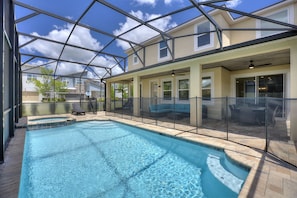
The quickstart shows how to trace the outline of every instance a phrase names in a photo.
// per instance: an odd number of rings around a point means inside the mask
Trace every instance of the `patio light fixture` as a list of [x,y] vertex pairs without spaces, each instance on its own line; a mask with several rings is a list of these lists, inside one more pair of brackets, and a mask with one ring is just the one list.
[[175,75],[175,73],[173,69],[171,75],[173,78]]
[[254,69],[254,65],[252,59],[250,62],[249,69]]

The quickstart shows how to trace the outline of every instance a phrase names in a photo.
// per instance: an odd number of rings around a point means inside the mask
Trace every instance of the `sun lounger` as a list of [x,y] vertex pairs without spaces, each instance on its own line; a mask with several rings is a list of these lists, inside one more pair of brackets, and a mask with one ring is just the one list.
[[77,103],[73,103],[72,106],[73,110],[72,108],[72,114],[80,115],[83,114],[85,115],[85,111],[82,109],[81,108],[79,104]]

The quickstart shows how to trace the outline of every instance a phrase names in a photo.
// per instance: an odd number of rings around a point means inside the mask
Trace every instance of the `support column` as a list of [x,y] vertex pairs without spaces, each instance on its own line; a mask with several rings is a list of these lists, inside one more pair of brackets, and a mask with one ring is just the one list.
[[4,123],[3,114],[4,110],[3,105],[3,82],[4,68],[3,59],[4,43],[4,39],[3,41],[4,35],[3,22],[3,18],[5,18],[3,11],[3,9],[4,3],[7,1],[2,1],[0,4],[0,14],[1,18],[0,27],[0,41],[1,45],[0,58],[0,80],[1,84],[0,91],[0,101],[1,99],[0,106],[0,146],[0,164],[4,162],[4,151],[5,147],[4,138],[4,126],[3,121]]
[[193,63],[192,67],[191,65],[190,68],[190,124],[194,126],[197,125],[197,126],[201,126],[202,122],[202,99],[201,101],[202,95],[201,83],[202,81],[202,67],[199,63],[195,64]]
[[134,76],[133,79],[133,115],[136,116],[140,116],[140,77],[138,76]]
[[290,112],[290,136],[291,140],[296,141],[297,141],[297,121],[296,123],[297,117],[297,91],[296,87],[297,83],[297,77],[296,79],[297,73],[297,42],[294,43],[296,44],[292,44],[290,51],[290,98],[295,99],[293,100],[289,100]]
[[111,84],[110,82],[106,82],[105,87],[106,92],[105,95],[106,96],[105,99],[105,103],[106,107],[105,108],[107,112],[110,112],[111,110]]

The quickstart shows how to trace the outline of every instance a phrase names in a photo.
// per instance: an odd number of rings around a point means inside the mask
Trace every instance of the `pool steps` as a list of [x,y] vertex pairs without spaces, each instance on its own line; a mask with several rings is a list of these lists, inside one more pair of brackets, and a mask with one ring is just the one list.
[[239,193],[244,182],[243,180],[235,176],[224,168],[221,164],[220,161],[220,157],[219,157],[209,154],[207,158],[207,163],[208,167],[211,172],[217,179],[231,190],[236,193]]

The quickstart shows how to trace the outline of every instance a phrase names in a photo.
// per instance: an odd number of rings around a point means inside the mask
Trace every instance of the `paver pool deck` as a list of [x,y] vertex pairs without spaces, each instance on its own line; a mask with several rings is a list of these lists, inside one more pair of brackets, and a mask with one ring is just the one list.
[[[177,130],[159,126],[111,116],[106,116],[104,112],[99,112],[96,114],[88,114],[81,116],[77,116],[68,114],[62,116],[70,116],[78,121],[93,120],[113,120],[135,126],[140,127],[169,135],[178,137],[217,147],[223,148],[229,157],[252,168],[247,179],[238,197],[267,197],[272,198],[276,197],[293,198],[297,197],[297,168],[291,165],[281,161],[267,153],[228,141],[221,139],[205,136],[187,132],[185,125],[185,131]],[[18,196],[19,182],[21,171],[23,151],[26,128],[21,127],[27,125],[27,118],[21,118],[18,123],[18,127],[15,132],[15,137],[11,139],[5,153],[5,162],[0,165],[0,198],[15,198]],[[211,134],[214,131],[207,129],[202,129]],[[254,141],[254,139],[250,139],[250,141]]]

